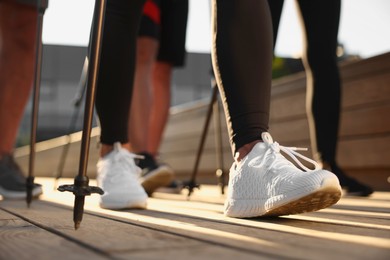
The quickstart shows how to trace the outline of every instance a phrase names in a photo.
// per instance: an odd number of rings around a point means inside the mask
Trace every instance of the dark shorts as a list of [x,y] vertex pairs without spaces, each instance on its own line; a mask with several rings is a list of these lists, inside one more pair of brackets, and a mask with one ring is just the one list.
[[37,0],[15,0],[15,2],[28,5],[32,5],[37,6],[38,2]]
[[[21,4],[32,6],[33,6],[37,7],[39,2],[40,3],[41,3],[40,0],[0,0],[1,3],[1,1],[8,2],[12,2],[16,3]],[[47,4],[49,0],[46,0],[46,2]]]
[[152,0],[145,3],[144,15],[142,19],[139,32],[139,36],[148,36],[159,40],[160,44],[157,60],[170,63],[176,67],[180,67],[184,65],[186,52],[185,47],[188,12],[188,0]]

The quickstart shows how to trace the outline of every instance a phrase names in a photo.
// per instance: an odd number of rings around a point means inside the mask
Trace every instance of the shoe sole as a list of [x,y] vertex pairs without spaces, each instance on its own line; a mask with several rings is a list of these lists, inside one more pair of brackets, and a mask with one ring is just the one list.
[[[3,198],[4,199],[15,200],[26,199],[27,193],[26,195],[26,191],[20,192],[18,192],[6,190],[1,187],[0,188],[0,194]],[[43,192],[42,187],[37,187],[32,190],[32,197],[34,198],[38,198]]]
[[[307,212],[311,212],[326,208],[338,202],[342,195],[342,191],[337,180],[333,178],[331,179],[325,179],[322,183],[320,188],[311,192],[310,194],[298,196],[289,201],[285,202],[280,205],[275,206],[271,209],[265,212],[259,212],[256,215],[255,211],[260,207],[257,206],[261,203],[257,203],[252,206],[247,204],[243,206],[229,207],[225,214],[226,215],[232,217],[244,218],[259,217],[273,217],[285,215],[299,214]],[[245,211],[250,213],[248,214],[244,214]]]
[[152,172],[148,174],[147,175],[145,179],[145,177],[141,180],[141,184],[144,189],[148,195],[149,196],[151,196],[154,191],[159,188],[162,187],[169,185],[172,180],[173,182],[174,176],[174,175],[171,170],[165,167],[161,167]]
[[273,217],[285,215],[299,214],[309,212],[317,211],[328,207],[338,202],[341,197],[342,193],[338,190],[334,188],[328,187],[330,188],[325,188],[306,196],[294,201],[288,203],[277,208],[271,210],[261,216],[268,217]]

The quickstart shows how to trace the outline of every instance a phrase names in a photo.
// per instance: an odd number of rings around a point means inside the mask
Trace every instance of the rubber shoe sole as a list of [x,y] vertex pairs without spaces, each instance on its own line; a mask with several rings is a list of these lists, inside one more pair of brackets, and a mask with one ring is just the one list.
[[[1,187],[0,188],[0,197],[1,195],[4,199],[15,200],[25,199],[27,195],[26,191],[12,191],[6,190]],[[32,191],[32,196],[33,198],[37,198],[43,193],[42,188],[41,186],[36,186]]]
[[141,184],[148,195],[151,196],[158,188],[163,187],[168,185],[173,181],[174,177],[174,175],[172,171],[169,167],[162,165],[149,173],[144,177],[141,180]]
[[114,210],[129,209],[145,209],[147,205],[146,197],[145,199],[134,200],[120,201],[119,201],[116,199],[111,200],[106,198],[105,199],[101,199],[101,200],[99,204],[101,208]]
[[[307,212],[311,212],[326,208],[338,202],[342,195],[342,192],[339,185],[338,180],[334,178],[326,179],[322,182],[320,187],[309,194],[304,194],[283,202],[278,205],[274,205],[273,209],[263,210],[266,201],[259,202],[258,200],[248,200],[236,201],[229,206],[227,208],[225,215],[231,217],[243,218],[260,217],[273,217],[285,215],[299,214]],[[242,212],[248,212],[246,214]]]
[[299,214],[309,212],[317,211],[328,207],[338,202],[341,197],[342,193],[339,189],[335,189],[334,187],[325,187],[311,194],[294,201],[288,203],[277,208],[273,209],[269,211],[262,216],[278,216],[295,214]]

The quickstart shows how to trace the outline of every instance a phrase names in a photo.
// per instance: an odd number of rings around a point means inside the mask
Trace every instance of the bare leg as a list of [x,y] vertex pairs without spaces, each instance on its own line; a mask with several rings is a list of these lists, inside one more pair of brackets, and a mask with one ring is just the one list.
[[[37,28],[37,12],[35,7],[6,2],[0,2],[0,106],[0,120],[1,124],[0,129],[0,185],[1,195],[6,199],[24,199],[26,195],[26,180],[22,171],[13,158],[13,152],[20,122],[23,115],[25,106],[28,100],[34,76],[35,56],[35,48]],[[33,198],[38,196],[43,192],[40,184],[34,184],[32,191]]]
[[140,37],[137,41],[137,50],[136,67],[134,85],[134,91],[132,101],[131,111],[129,121],[129,137],[131,145],[131,149],[135,152],[143,152],[147,151],[147,144],[149,136],[149,123],[150,111],[153,103],[152,96],[152,78],[153,70],[159,45],[157,40],[150,37]]
[[0,5],[0,92],[0,103],[2,107],[0,110],[0,122],[6,124],[6,127],[0,127],[0,134],[1,138],[0,147],[0,156],[6,154],[11,154],[14,148],[16,138],[20,122],[24,112],[25,106],[28,100],[32,85],[34,72],[37,12],[35,7],[30,7],[22,5],[1,2]]
[[153,76],[153,100],[150,113],[149,126],[149,137],[147,150],[152,156],[157,156],[169,114],[170,102],[170,90],[172,75],[172,65],[168,63],[164,62],[156,62],[154,67]]
[[[158,188],[168,185],[173,180],[173,171],[167,165],[159,165],[156,159],[161,141],[163,132],[167,121],[170,104],[170,88],[172,67],[169,63],[163,62],[154,62],[153,73],[149,75],[149,78],[153,83],[150,90],[152,93],[152,98],[145,106],[149,107],[150,116],[145,128],[141,129],[138,125],[134,126],[145,136],[145,140],[147,144],[147,149],[137,150],[145,156],[144,160],[141,160],[138,165],[142,170],[143,179],[141,183],[145,190],[150,195]],[[138,109],[143,109],[142,107],[138,107]]]

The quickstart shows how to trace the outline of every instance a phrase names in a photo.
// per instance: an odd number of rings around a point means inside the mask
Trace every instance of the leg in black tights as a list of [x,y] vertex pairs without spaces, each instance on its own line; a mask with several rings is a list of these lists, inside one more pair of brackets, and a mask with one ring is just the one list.
[[129,110],[132,94],[132,87],[134,78],[135,58],[135,49],[139,23],[141,18],[144,0],[107,0],[104,28],[104,32],[96,98],[96,106],[101,126],[101,143],[111,145],[116,142],[127,143],[127,123]]
[[[332,162],[336,159],[337,139],[339,126],[340,104],[340,80],[336,56],[337,40],[340,11],[340,1],[321,1],[299,0],[298,2],[304,25],[305,41],[305,48],[304,59],[307,76],[307,112],[309,119],[311,136],[314,152],[314,156],[317,161],[323,161]],[[274,32],[274,42],[275,44],[284,0],[268,0],[271,9]]]
[[[337,166],[336,159],[340,115],[341,93],[341,79],[340,79],[336,53],[338,42],[337,40],[338,34],[341,0],[324,1],[297,0],[301,15],[305,37],[305,50],[303,58],[307,76],[307,112],[310,128],[311,141],[315,159],[325,165],[330,166],[331,170],[338,176],[342,185],[347,187],[351,190],[361,190],[364,194],[371,193],[371,189],[360,184],[345,175]],[[275,42],[284,0],[268,0],[270,5],[272,15],[274,31],[274,38]]]
[[307,97],[307,110],[310,124],[314,149],[315,153],[315,157],[318,161],[331,163],[335,162],[336,154],[339,125],[341,96],[340,79],[336,55],[338,42],[337,40],[340,12],[340,0],[330,1],[316,1],[298,0],[299,5],[305,30],[306,40],[304,59],[307,76],[307,86],[308,90]]
[[213,22],[214,38],[212,52],[214,70],[225,111],[233,155],[242,146],[255,140],[261,140],[261,133],[268,131],[272,64],[272,34],[271,19],[268,6],[266,1],[235,0],[215,0],[213,6],[214,18]]

